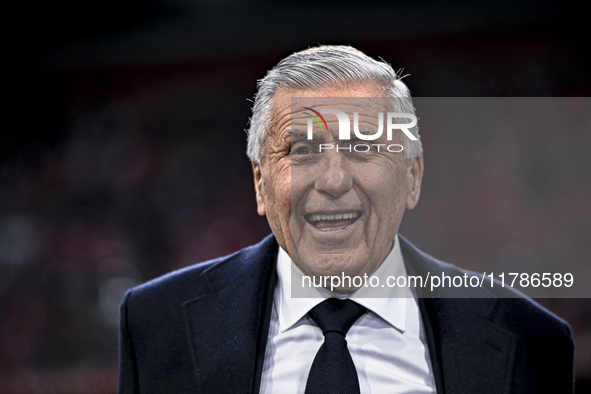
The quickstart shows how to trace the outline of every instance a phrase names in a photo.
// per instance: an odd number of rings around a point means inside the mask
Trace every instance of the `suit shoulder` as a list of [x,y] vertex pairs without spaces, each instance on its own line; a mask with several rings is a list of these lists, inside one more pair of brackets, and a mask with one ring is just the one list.
[[455,298],[455,305],[460,305],[474,313],[492,321],[514,332],[526,333],[535,337],[559,337],[572,342],[572,333],[568,323],[516,289],[502,285],[498,280],[494,279],[492,286],[489,277],[483,274],[463,269],[451,264],[439,260],[418,249],[403,237],[399,236],[404,256],[413,264],[421,269],[425,276],[427,272],[431,275],[444,276],[475,277],[486,282],[489,286],[465,287],[440,287],[429,295],[433,297]]
[[[503,286],[501,282],[496,279],[493,280],[494,285],[489,288],[484,289],[490,298],[494,301],[490,316],[493,321],[502,315],[503,325],[511,329],[520,330],[524,330],[530,334],[540,331],[545,336],[557,338],[557,337],[572,338],[572,330],[567,322],[534,300],[518,290],[511,287]],[[463,274],[482,278],[484,274],[466,270],[444,263],[447,267],[452,267]],[[489,280],[487,276],[484,280]]]
[[133,305],[140,304],[146,304],[158,305],[164,303],[181,302],[216,290],[212,286],[212,282],[208,280],[208,275],[215,272],[220,277],[229,282],[247,272],[256,261],[258,256],[266,251],[275,240],[270,235],[257,244],[246,247],[229,255],[223,256],[176,270],[148,281],[129,290],[124,301]]
[[504,326],[511,330],[525,332],[534,337],[546,337],[555,341],[562,338],[572,342],[572,330],[567,322],[531,298],[523,297],[521,298],[507,298],[497,299],[495,310],[492,316],[493,321],[497,320],[502,321]]
[[[572,343],[572,330],[567,322],[531,298],[519,291],[511,287],[503,287],[500,281],[495,279],[493,287],[485,289],[487,296],[492,301],[489,319],[508,329],[513,332],[519,332],[527,335],[533,340],[556,341],[564,340],[565,342]],[[460,272],[467,275],[482,278],[484,274],[466,270],[452,266]]]

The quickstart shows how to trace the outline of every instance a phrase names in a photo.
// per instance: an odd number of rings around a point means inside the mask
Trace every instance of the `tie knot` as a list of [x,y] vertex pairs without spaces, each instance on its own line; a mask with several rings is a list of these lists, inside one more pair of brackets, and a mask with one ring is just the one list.
[[344,338],[352,325],[365,313],[367,309],[353,301],[349,300],[342,300],[334,298],[328,298],[307,313],[311,318],[321,329],[324,335],[330,332],[336,332],[341,334]]

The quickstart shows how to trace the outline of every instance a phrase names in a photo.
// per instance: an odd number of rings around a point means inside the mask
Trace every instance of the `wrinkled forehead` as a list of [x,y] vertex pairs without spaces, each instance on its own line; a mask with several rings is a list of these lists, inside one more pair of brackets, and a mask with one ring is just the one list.
[[293,107],[291,102],[295,99],[302,99],[298,104],[308,107],[312,105],[317,106],[325,106],[326,109],[331,105],[355,105],[355,103],[347,102],[346,98],[352,99],[359,98],[386,97],[386,96],[380,84],[376,82],[367,82],[363,83],[355,83],[344,86],[326,87],[319,89],[306,89],[292,90],[280,89],[275,93],[271,107],[271,132],[284,129],[291,121],[293,113],[295,119],[301,115],[301,108]]
[[312,128],[315,133],[328,133],[333,134],[338,133],[340,125],[344,122],[350,125],[352,133],[355,126],[360,130],[378,130],[380,121],[384,120],[387,113],[396,111],[403,106],[399,99],[388,97],[308,97],[298,96],[297,92],[292,96],[282,96],[278,98],[273,115],[272,132],[280,135],[293,130],[307,131]]
[[392,99],[388,97],[330,97],[324,98],[296,97],[291,97],[291,127],[306,126],[311,120],[313,125],[324,126],[328,126],[329,130],[338,128],[339,122],[348,120],[352,126],[355,116],[359,122],[378,127],[378,115],[381,113],[393,112],[394,108]]

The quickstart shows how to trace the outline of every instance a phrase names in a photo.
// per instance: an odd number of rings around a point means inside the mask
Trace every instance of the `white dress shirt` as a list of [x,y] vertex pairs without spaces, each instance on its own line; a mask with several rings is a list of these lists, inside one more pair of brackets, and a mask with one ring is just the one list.
[[[380,298],[375,298],[374,288],[362,287],[347,297],[368,309],[368,313],[359,318],[346,335],[349,350],[358,374],[361,393],[436,393],[430,358],[418,305],[412,295],[407,298],[400,298],[400,288],[380,287]],[[260,392],[288,394],[304,393],[309,372],[314,358],[324,340],[323,333],[307,315],[308,311],[328,297],[344,298],[344,296],[322,288],[309,288],[308,298],[291,298],[292,275],[301,283],[302,272],[292,263],[288,254],[280,247],[277,260],[278,282],[274,292],[274,300],[262,373]],[[393,248],[383,263],[373,275],[380,277],[380,283],[385,283],[388,276],[406,275],[404,264],[397,235]]]

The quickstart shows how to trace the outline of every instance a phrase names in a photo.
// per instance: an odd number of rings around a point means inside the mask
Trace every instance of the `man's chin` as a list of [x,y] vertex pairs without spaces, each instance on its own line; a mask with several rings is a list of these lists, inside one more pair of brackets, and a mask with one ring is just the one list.
[[352,253],[340,253],[338,254],[319,255],[307,256],[301,256],[299,261],[294,261],[303,273],[308,276],[324,277],[329,276],[362,276],[366,271],[366,264],[369,258],[361,258],[357,257]]
[[349,295],[353,293],[360,288],[358,287],[335,287],[331,290],[331,286],[326,286],[325,289],[344,296]]

